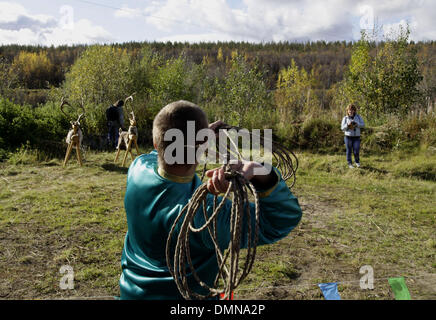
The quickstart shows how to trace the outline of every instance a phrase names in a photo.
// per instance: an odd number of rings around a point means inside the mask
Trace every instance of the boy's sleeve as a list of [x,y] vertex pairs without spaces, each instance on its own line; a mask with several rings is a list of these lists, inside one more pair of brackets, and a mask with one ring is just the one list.
[[[273,243],[285,237],[299,222],[302,216],[302,212],[297,199],[291,192],[282,178],[278,170],[275,170],[279,178],[277,184],[269,190],[258,192],[259,198],[259,222],[258,245],[268,244]],[[225,205],[218,215],[217,222],[217,235],[219,246],[223,251],[227,247],[230,241],[230,219],[232,202],[229,200],[225,200]],[[248,244],[248,219],[244,218],[242,232],[241,247],[246,248]],[[252,233],[252,240],[254,240],[255,222],[255,204],[250,202],[250,222]],[[214,245],[207,231],[203,235],[203,241],[206,246],[214,249]],[[213,213],[213,195],[208,195],[207,211],[209,216]],[[218,197],[219,204],[223,197]],[[201,213],[196,216],[203,216]]]

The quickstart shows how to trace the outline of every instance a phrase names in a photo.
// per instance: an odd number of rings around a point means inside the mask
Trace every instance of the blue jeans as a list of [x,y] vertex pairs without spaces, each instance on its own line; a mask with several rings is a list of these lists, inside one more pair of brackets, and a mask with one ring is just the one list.
[[346,157],[348,164],[352,164],[352,153],[354,154],[354,158],[356,163],[360,163],[359,153],[360,149],[360,136],[353,137],[345,136],[344,139],[345,144],[346,148]]

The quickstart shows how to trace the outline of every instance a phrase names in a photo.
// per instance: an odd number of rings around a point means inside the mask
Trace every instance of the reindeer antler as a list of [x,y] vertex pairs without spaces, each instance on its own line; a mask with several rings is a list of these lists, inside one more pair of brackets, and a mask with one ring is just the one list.
[[[69,117],[65,112],[63,109],[63,106],[66,105],[70,106],[71,108],[71,104],[64,98],[66,97],[62,97],[61,99],[61,103],[60,108],[62,112],[67,118]],[[82,96],[80,107],[83,111],[83,113],[78,116],[77,122],[81,121],[80,120],[85,114],[84,101]]]
[[[135,92],[129,96],[125,98],[124,103],[126,107],[128,101],[131,100],[133,103],[133,96],[137,93]],[[131,111],[132,109],[131,113],[133,118],[134,121],[135,119],[135,117],[134,112],[132,107]]]
[[137,93],[135,92],[129,96],[125,98],[124,103],[126,104],[128,100],[134,101],[133,100],[133,96]]
[[81,116],[85,116],[84,100],[83,96],[82,95],[81,98],[80,107],[83,111],[83,113],[79,115],[79,116],[77,120],[78,123],[80,123],[80,119],[83,117]]
[[68,116],[63,109],[64,104],[65,105],[67,105],[71,106],[68,102],[63,96],[61,99],[61,103],[60,108],[62,113],[68,118]]
[[80,120],[82,117],[83,115],[84,117],[84,113],[83,113],[81,114],[80,114],[76,122],[80,124]]
[[83,96],[81,96],[81,98],[80,107],[83,111],[82,115],[85,115],[86,111],[85,113],[84,100]]

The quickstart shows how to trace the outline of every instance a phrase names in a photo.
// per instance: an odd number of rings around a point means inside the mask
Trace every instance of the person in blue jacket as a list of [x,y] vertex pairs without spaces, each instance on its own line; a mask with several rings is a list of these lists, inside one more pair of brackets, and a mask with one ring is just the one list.
[[[122,271],[119,282],[121,299],[157,299],[162,300],[183,299],[167,267],[165,251],[167,238],[174,221],[184,206],[188,203],[194,192],[202,183],[195,171],[198,164],[168,164],[165,160],[165,149],[171,142],[164,140],[165,131],[176,127],[186,134],[187,121],[195,121],[195,131],[207,128],[214,130],[223,122],[218,121],[209,125],[205,114],[201,108],[189,102],[180,100],[165,106],[153,120],[153,142],[155,149],[148,154],[144,154],[136,158],[129,167],[127,178],[127,185],[124,202],[128,228],[125,239],[121,260]],[[277,169],[270,170],[268,174],[254,174],[264,167],[259,163],[251,161],[234,163],[234,168],[242,173],[246,179],[250,180],[258,192],[260,200],[260,224],[258,245],[273,243],[287,236],[292,229],[296,227],[303,215],[297,199],[291,192]],[[190,240],[191,258],[197,274],[211,288],[218,272],[218,267],[214,244],[207,230],[197,233],[191,234]],[[206,172],[208,192],[207,209],[209,217],[213,209],[213,196],[227,191],[228,182],[221,167]],[[231,200],[226,200],[225,205],[218,215],[217,228],[218,244],[222,250],[228,247],[230,239],[230,220]],[[188,281],[192,290],[201,294],[205,293],[188,272]],[[204,224],[204,214],[196,214],[194,220],[194,228]],[[252,222],[254,221],[254,204],[250,203]],[[247,247],[247,234],[242,239],[242,247]]]
[[348,163],[349,168],[354,168],[352,164],[352,152],[354,155],[355,163],[358,168],[360,167],[360,154],[359,156],[361,140],[360,138],[361,132],[360,128],[364,128],[365,124],[361,116],[356,113],[357,111],[355,105],[349,104],[346,109],[347,115],[342,119],[341,128],[345,135],[344,140],[346,148],[346,159]]

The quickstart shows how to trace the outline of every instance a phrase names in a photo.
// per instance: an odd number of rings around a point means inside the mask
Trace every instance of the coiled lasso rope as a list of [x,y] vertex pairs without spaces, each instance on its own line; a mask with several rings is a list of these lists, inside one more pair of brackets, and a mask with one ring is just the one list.
[[[207,299],[221,295],[222,299],[228,299],[236,288],[251,271],[255,259],[259,230],[259,218],[260,214],[259,197],[253,184],[245,178],[241,172],[233,170],[228,162],[224,165],[225,177],[229,182],[227,190],[218,204],[218,197],[214,195],[213,211],[209,218],[207,212],[207,198],[208,192],[206,182],[197,188],[190,200],[180,212],[173,224],[168,236],[166,246],[166,258],[169,271],[173,277],[180,293],[186,299]],[[193,265],[191,258],[190,243],[190,233],[198,233],[207,229],[214,245],[219,269],[212,288],[200,278]],[[231,193],[232,202],[230,218],[230,241],[225,253],[219,248],[217,233],[217,217]],[[293,185],[294,185],[296,168],[292,160],[293,156],[298,167],[298,161],[295,155],[279,144],[273,143],[273,154],[278,163],[278,168],[285,170],[282,174],[284,180],[294,177]],[[247,251],[242,269],[239,264],[242,233],[242,226],[245,219],[247,226]],[[191,273],[200,286],[209,293],[201,294],[192,290],[188,283],[187,273]],[[252,231],[252,221],[248,196],[249,192],[254,196],[255,216],[255,227]],[[193,224],[194,218],[198,211],[203,211],[205,224],[196,229]],[[175,236],[177,227],[182,219],[173,256],[171,252],[171,244]],[[240,129],[226,125],[218,129]],[[227,148],[227,161],[230,157],[230,148]],[[204,165],[202,180],[205,173],[206,164]]]
[[[282,145],[262,135],[258,135],[252,132],[247,132],[251,138],[255,137],[259,138],[260,146],[265,149],[265,142],[271,143],[272,150],[270,150],[273,156],[277,163],[277,167],[281,173],[283,179],[286,181],[293,178],[290,188],[294,187],[296,180],[296,173],[299,164],[297,156],[290,150],[289,150]],[[234,150],[228,145],[227,150],[228,154],[236,152],[238,157],[242,158],[242,155],[238,152],[237,147],[231,138],[226,132],[230,130],[240,131],[245,129],[238,127],[225,124],[220,126],[215,130],[222,130],[227,136],[232,144],[236,148]],[[203,180],[206,169],[206,163],[203,169],[203,174],[201,180]],[[216,151],[219,153],[219,150]]]

